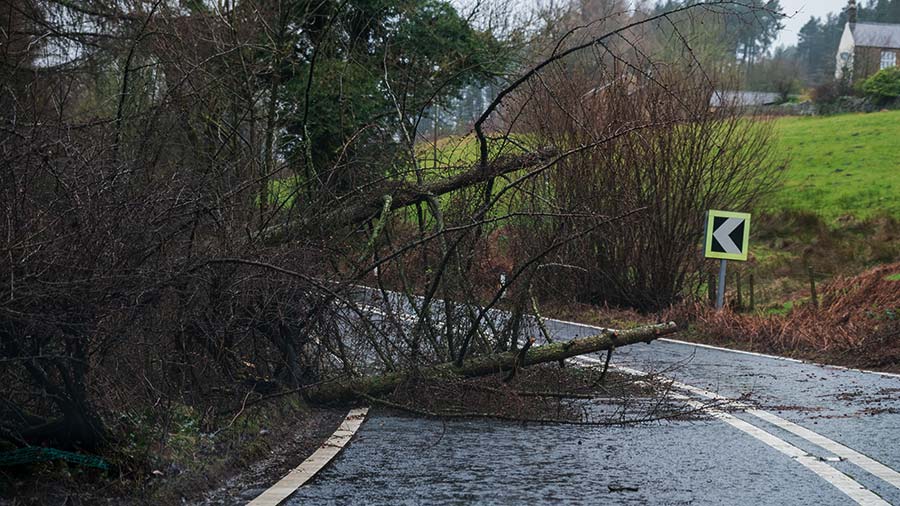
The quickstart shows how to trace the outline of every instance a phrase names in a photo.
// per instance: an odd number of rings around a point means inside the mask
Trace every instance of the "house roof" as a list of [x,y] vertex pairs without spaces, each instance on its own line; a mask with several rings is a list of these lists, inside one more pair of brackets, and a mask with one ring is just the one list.
[[900,24],[866,22],[851,24],[850,26],[856,46],[874,47],[883,48],[900,49]]
[[728,106],[735,107],[747,107],[767,105],[771,105],[780,102],[780,95],[776,93],[749,91],[736,91],[716,90],[710,98],[710,107],[724,107]]

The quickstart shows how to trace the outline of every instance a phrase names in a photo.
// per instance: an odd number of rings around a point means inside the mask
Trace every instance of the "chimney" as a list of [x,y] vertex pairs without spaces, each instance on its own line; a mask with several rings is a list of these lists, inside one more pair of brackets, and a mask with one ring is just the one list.
[[858,11],[856,3],[856,0],[849,0],[848,5],[846,9],[847,13],[847,17],[848,23],[854,24],[857,23],[857,15]]

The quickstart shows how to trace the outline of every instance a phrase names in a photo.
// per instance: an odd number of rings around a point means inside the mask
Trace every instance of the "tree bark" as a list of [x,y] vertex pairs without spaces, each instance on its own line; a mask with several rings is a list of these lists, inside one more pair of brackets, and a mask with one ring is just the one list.
[[[346,379],[320,385],[306,391],[305,395],[310,402],[323,404],[347,402],[370,396],[377,396],[389,393],[411,378],[415,376],[433,378],[474,377],[492,374],[512,369],[521,358],[517,351],[473,357],[458,367],[452,361],[414,371],[401,371],[372,376]],[[527,352],[522,365],[556,362],[575,356],[611,349],[642,342],[650,342],[663,335],[670,334],[677,330],[676,325],[671,323],[647,326],[625,331],[605,331],[592,336],[530,348]]]

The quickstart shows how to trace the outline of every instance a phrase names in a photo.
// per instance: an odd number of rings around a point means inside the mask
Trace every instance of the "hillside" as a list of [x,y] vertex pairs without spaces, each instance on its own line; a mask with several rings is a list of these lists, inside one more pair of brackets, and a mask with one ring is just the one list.
[[900,218],[900,147],[900,110],[867,114],[852,114],[824,117],[794,117],[782,118],[775,121],[776,137],[783,152],[791,157],[790,167],[785,175],[785,185],[767,204],[769,210],[811,210],[829,221],[850,214],[858,218],[865,218],[884,213]]

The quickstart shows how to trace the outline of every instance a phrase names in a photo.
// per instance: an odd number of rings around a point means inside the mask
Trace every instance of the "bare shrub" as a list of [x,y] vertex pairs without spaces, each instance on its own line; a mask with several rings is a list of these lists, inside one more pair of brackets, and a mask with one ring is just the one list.
[[[137,420],[156,402],[196,405],[199,412],[234,403],[258,385],[278,380],[290,385],[316,380],[317,365],[338,360],[309,349],[332,345],[335,320],[324,316],[334,308],[322,303],[329,291],[309,284],[301,273],[267,277],[236,264],[210,263],[210,259],[245,256],[274,261],[279,252],[261,253],[256,231],[272,214],[254,209],[260,187],[273,168],[265,162],[266,123],[260,119],[260,63],[246,60],[268,9],[234,13],[229,23],[214,15],[190,15],[161,1],[144,7],[129,4],[89,5],[48,2],[20,2],[3,56],[3,109],[0,113],[0,235],[2,302],[0,306],[0,378],[10,387],[0,400],[0,437],[18,445],[39,444],[92,449],[109,442],[125,419]],[[320,260],[306,244],[295,244],[291,254],[305,258],[298,270],[315,271]],[[227,385],[217,398],[210,393]]]
[[[571,74],[557,74],[535,93],[526,123],[531,134],[562,148],[589,144],[605,137],[613,140],[564,160],[559,169],[546,177],[545,197],[556,209],[568,209],[592,216],[616,216],[636,208],[641,212],[570,244],[553,257],[555,262],[581,268],[565,270],[543,278],[551,287],[574,286],[570,296],[580,301],[630,306],[646,310],[660,309],[692,293],[700,281],[701,259],[698,250],[707,209],[731,209],[752,210],[761,197],[774,186],[784,162],[775,158],[767,123],[747,120],[729,108],[710,109],[709,100],[715,86],[704,73],[686,74],[677,67],[639,61],[633,64],[597,65],[606,70],[598,77],[573,78]],[[539,232],[545,236],[572,227],[572,220],[552,220]],[[652,70],[639,71],[643,65]]]
[[[547,56],[507,84],[474,125],[479,159],[456,163],[451,173],[425,176],[416,164],[416,126],[456,71],[438,64],[412,70],[402,54],[369,55],[369,43],[382,40],[352,11],[338,21],[338,13],[296,12],[282,1],[212,5],[176,2],[15,0],[3,11],[2,52],[0,131],[0,380],[8,387],[0,401],[0,438],[15,444],[97,449],[148,420],[163,442],[176,412],[198,412],[206,429],[221,428],[239,415],[247,402],[263,402],[271,392],[303,394],[305,387],[334,379],[388,371],[415,371],[420,365],[518,347],[532,280],[550,276],[549,263],[569,263],[592,273],[577,295],[652,306],[674,296],[689,270],[670,271],[666,258],[697,233],[694,204],[749,204],[762,172],[735,172],[725,190],[709,172],[764,156],[764,145],[733,117],[701,110],[697,78],[666,71],[641,82],[612,50],[600,59],[615,68],[611,86],[582,101],[586,73],[572,61],[634,30],[590,32],[566,52]],[[361,98],[379,96],[378,108],[340,111],[346,121],[326,152],[312,155],[306,128],[329,124],[330,116],[306,118],[311,96],[333,97],[337,80],[320,79],[362,54],[373,66],[360,73]],[[527,246],[504,264],[510,271],[502,287],[489,278],[492,231],[509,226]],[[402,293],[374,295],[353,285],[370,280],[382,286],[381,272],[396,273]],[[645,225],[600,232],[639,209],[665,218]],[[287,172],[306,184],[289,188],[290,198],[272,200],[270,180]],[[310,34],[323,37],[331,66],[312,69],[317,44]],[[289,91],[282,79],[292,71],[310,77]],[[515,306],[511,316],[490,311],[508,299]],[[694,183],[694,193],[676,194],[675,183]],[[456,65],[469,66],[467,47],[460,47]],[[592,246],[622,233],[632,241]],[[527,103],[537,114],[519,129]],[[626,40],[615,49],[640,59]],[[546,83],[560,83],[559,94],[547,92]],[[697,197],[700,188],[719,197]]]

